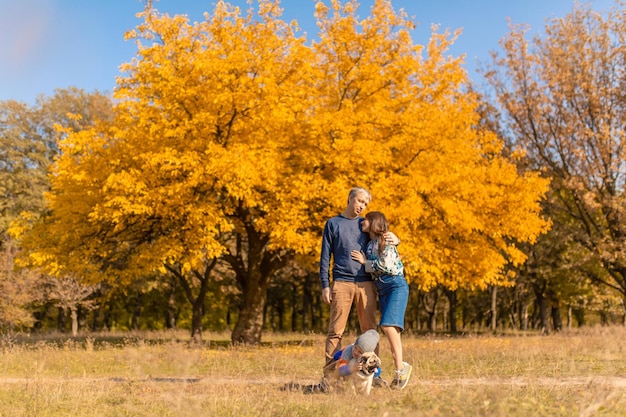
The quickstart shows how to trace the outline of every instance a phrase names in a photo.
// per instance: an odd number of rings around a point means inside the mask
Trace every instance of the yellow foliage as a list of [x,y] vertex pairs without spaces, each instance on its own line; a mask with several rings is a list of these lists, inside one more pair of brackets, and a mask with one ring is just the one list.
[[539,202],[548,186],[537,174],[518,175],[513,163],[502,156],[500,141],[493,134],[477,130],[477,98],[467,91],[462,59],[445,55],[456,35],[434,32],[427,46],[413,44],[411,33],[414,23],[393,9],[389,1],[377,0],[368,18],[356,20],[357,1],[318,3],[316,11],[320,27],[319,41],[309,43],[295,35],[297,24],[280,21],[278,2],[260,0],[257,16],[218,0],[213,13],[192,26],[185,17],[161,15],[153,10],[143,13],[144,22],[125,36],[138,42],[137,58],[123,67],[128,75],[118,79],[116,117],[110,125],[99,125],[88,131],[72,133],[60,144],[62,154],[55,166],[50,203],[53,215],[33,229],[33,255],[47,269],[78,268],[80,263],[99,266],[93,276],[123,262],[128,279],[141,271],[164,270],[164,264],[181,263],[185,272],[195,269],[203,260],[219,257],[231,249],[234,235],[249,243],[262,242],[264,252],[317,256],[323,222],[344,208],[349,188],[358,184],[371,189],[375,198],[369,208],[385,211],[402,243],[400,247],[409,278],[427,288],[439,282],[451,288],[506,284],[505,264],[524,262],[515,242],[531,242],[548,226],[540,216]]

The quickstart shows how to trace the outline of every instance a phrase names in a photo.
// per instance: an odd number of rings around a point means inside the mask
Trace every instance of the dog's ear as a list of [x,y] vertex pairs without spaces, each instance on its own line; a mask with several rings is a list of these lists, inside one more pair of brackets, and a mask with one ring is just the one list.
[[380,358],[376,357],[373,361],[373,365],[375,369],[376,368],[380,367],[381,363],[381,362]]

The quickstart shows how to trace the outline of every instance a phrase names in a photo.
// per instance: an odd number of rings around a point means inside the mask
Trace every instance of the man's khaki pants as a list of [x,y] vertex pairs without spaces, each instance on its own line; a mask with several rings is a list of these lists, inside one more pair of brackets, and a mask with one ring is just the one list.
[[[377,328],[377,294],[375,285],[373,281],[359,282],[350,282],[334,281],[332,288],[332,299],[330,307],[330,317],[325,349],[325,357],[324,376],[327,377],[327,372],[333,372],[329,369],[334,361],[333,357],[342,347],[341,343],[343,334],[345,330],[353,303],[355,304],[361,332],[362,333],[368,330]],[[378,345],[375,351],[378,355]]]

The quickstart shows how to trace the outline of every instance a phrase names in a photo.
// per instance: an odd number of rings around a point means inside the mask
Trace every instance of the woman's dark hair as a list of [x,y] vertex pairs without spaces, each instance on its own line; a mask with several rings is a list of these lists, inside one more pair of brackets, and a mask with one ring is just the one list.
[[384,243],[383,236],[389,229],[389,225],[387,220],[383,213],[375,211],[371,212],[368,212],[365,217],[369,222],[369,230],[374,236],[378,241],[378,248],[380,254],[384,248]]

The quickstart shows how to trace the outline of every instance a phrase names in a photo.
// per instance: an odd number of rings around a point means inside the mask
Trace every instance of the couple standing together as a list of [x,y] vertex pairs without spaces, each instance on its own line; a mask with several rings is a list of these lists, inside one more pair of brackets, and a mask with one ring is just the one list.
[[[408,382],[412,368],[409,364],[403,361],[401,334],[404,328],[404,317],[408,300],[409,287],[403,274],[403,266],[396,248],[399,241],[396,235],[390,232],[387,220],[381,212],[371,212],[361,217],[371,199],[371,194],[365,188],[352,188],[349,193],[347,207],[340,215],[333,217],[326,222],[323,233],[320,266],[320,276],[322,287],[322,298],[325,303],[330,305],[330,316],[325,348],[325,379],[328,366],[336,360],[336,355],[341,349],[342,337],[346,327],[352,306],[355,303],[361,334],[377,329],[377,294],[381,312],[380,327],[389,341],[395,368],[395,373],[390,388],[403,389]],[[373,382],[375,386],[387,386],[378,374]],[[332,261],[332,289],[330,283],[331,257]],[[378,343],[374,351],[378,353]]]

